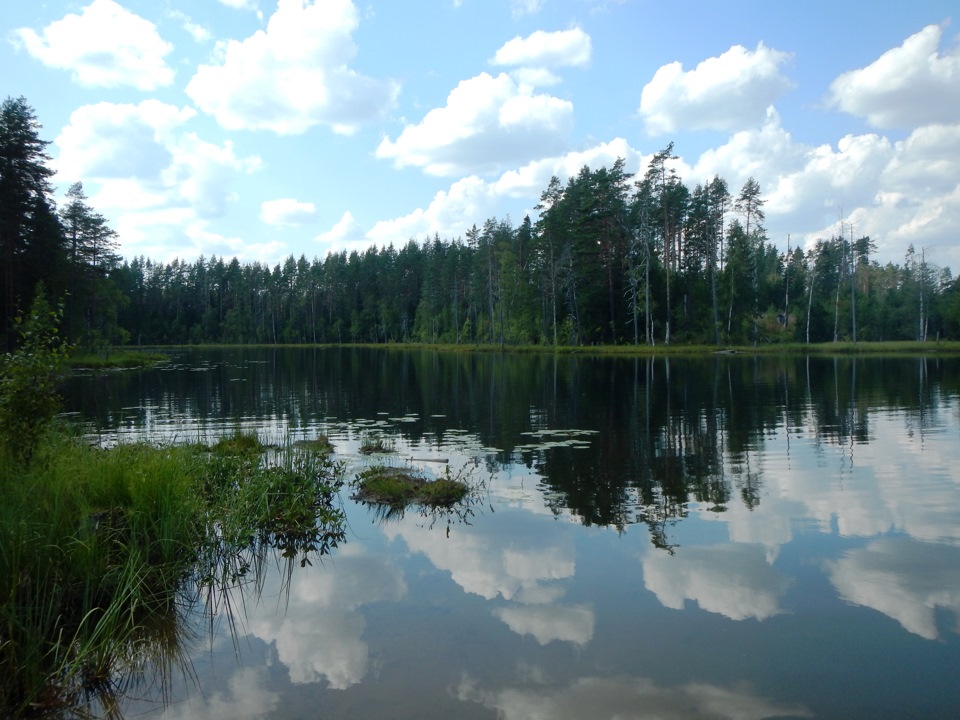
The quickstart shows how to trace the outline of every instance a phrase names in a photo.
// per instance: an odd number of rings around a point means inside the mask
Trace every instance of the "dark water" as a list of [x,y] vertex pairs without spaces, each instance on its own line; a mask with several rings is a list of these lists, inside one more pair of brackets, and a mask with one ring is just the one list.
[[[953,359],[832,359],[723,357],[685,360],[455,354],[345,350],[254,350],[184,353],[164,370],[76,378],[65,392],[68,404],[105,444],[133,438],[158,441],[212,439],[242,426],[278,441],[329,434],[351,477],[364,462],[357,449],[364,440],[383,438],[398,451],[383,462],[464,475],[484,488],[469,515],[440,517],[414,511],[387,520],[342,495],[350,523],[347,542],[320,565],[267,576],[262,592],[235,598],[233,617],[200,618],[189,646],[192,677],[141,679],[124,711],[131,717],[202,718],[781,718],[960,718],[960,361]],[[156,705],[160,687],[169,702]]]

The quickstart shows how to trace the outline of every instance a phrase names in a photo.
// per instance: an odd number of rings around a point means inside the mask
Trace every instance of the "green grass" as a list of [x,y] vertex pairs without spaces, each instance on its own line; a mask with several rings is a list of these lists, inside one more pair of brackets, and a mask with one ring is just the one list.
[[471,490],[467,482],[455,477],[447,476],[429,480],[411,471],[396,467],[374,466],[358,473],[354,482],[355,498],[368,503],[403,507],[411,505],[421,505],[432,507],[452,505],[464,499]]
[[148,367],[168,362],[170,357],[161,353],[141,351],[120,351],[102,354],[98,353],[77,353],[70,356],[67,360],[67,366],[76,369],[130,369]]
[[840,341],[808,344],[799,342],[766,342],[753,345],[725,345],[676,343],[669,345],[608,345],[586,346],[510,345],[489,344],[475,345],[427,345],[409,344],[375,345],[370,347],[398,349],[429,349],[446,352],[500,352],[524,354],[549,353],[572,355],[611,356],[702,356],[719,354],[768,355],[880,355],[903,354],[923,355],[936,354],[960,354],[960,341],[937,341],[857,342]]
[[324,434],[318,434],[316,438],[299,440],[294,442],[294,447],[310,449],[325,454],[329,454],[334,452],[334,447],[328,436]]
[[326,554],[344,539],[343,515],[336,503],[342,471],[323,453],[289,447],[267,453],[255,436],[236,434],[211,447],[182,445],[161,447],[135,443],[100,451],[55,427],[41,439],[28,463],[6,452],[0,464],[0,717],[67,716],[92,698],[106,713],[117,689],[116,677],[134,672],[151,659],[167,666],[181,653],[177,629],[185,598],[195,603],[202,592],[218,592],[243,579],[254,564],[251,559],[275,550],[282,556],[306,564],[312,556]]
[[454,344],[432,343],[350,343],[251,345],[210,345],[188,346],[194,348],[252,347],[297,348],[366,348],[396,350],[430,350],[443,352],[468,353],[564,354],[622,356],[702,356],[720,353],[754,355],[834,355],[838,354],[855,355],[871,354],[876,355],[905,354],[920,355],[941,354],[960,355],[960,340],[930,340],[925,342],[913,341],[874,341],[853,343],[849,341],[811,343],[795,342],[760,342],[756,344],[723,344],[681,343],[649,345],[639,344],[603,345],[585,346],[529,344],[519,345],[492,343],[470,343]]

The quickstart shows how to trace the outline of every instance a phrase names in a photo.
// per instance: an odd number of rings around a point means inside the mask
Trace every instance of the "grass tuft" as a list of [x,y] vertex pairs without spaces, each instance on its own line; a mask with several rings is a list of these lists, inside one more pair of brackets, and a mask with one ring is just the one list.
[[470,491],[468,483],[457,477],[446,476],[430,480],[407,469],[378,465],[359,472],[353,484],[355,491],[354,498],[369,503],[403,507],[411,505],[422,505],[431,507],[450,506],[464,499]]
[[155,446],[138,442],[101,451],[56,427],[41,438],[29,463],[11,461],[0,448],[0,642],[0,717],[53,717],[80,713],[83,706],[93,703],[108,716],[122,687],[117,678],[129,677],[150,660],[163,667],[180,654],[178,632],[183,605],[197,602],[201,592],[221,591],[242,580],[258,559],[275,550],[283,557],[308,564],[312,556],[327,554],[345,539],[343,511],[336,504],[343,468],[333,464],[325,453],[288,447],[269,456],[255,436],[237,433],[208,448],[200,445]]

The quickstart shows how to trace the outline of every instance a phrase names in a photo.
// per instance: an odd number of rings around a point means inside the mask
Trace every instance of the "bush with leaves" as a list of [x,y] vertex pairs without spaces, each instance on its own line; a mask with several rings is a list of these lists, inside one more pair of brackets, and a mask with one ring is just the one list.
[[59,326],[62,319],[62,308],[51,306],[42,285],[37,288],[35,298],[27,315],[16,317],[15,325],[20,341],[17,349],[0,357],[0,443],[12,457],[29,458],[40,435],[53,419],[60,406],[60,400],[56,392],[56,382],[70,349],[59,334]]

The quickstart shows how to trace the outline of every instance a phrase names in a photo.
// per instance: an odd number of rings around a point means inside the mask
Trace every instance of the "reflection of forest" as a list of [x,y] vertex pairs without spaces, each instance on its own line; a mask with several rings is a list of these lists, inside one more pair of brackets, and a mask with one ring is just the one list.
[[[406,440],[440,446],[448,429],[464,429],[476,434],[484,445],[500,449],[491,465],[519,462],[538,469],[549,505],[557,512],[570,511],[585,524],[621,527],[642,521],[650,526],[655,543],[667,546],[667,528],[695,501],[721,512],[735,501],[756,509],[762,498],[764,449],[775,437],[789,449],[792,436],[824,445],[847,446],[871,442],[870,411],[897,410],[908,419],[904,432],[921,433],[939,422],[944,397],[960,393],[959,361],[934,358],[776,357],[626,358],[345,349],[243,349],[186,353],[179,368],[76,382],[66,389],[68,405],[96,413],[97,425],[108,428],[128,423],[149,427],[153,416],[192,417],[201,422],[251,418],[281,422],[290,427],[316,427],[328,419],[347,420],[414,414],[420,419],[398,429]],[[523,449],[531,431],[544,429],[587,429],[597,431],[587,448]]]

